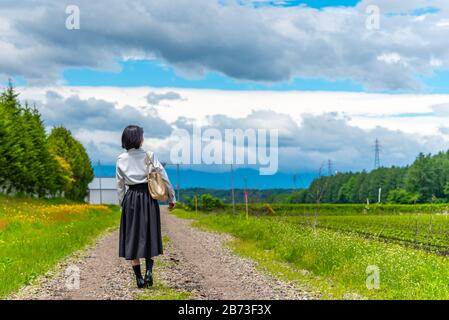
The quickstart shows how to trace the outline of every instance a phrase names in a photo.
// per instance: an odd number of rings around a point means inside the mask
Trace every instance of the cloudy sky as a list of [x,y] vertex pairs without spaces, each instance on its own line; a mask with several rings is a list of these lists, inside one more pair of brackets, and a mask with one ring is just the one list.
[[[13,78],[21,93],[21,99],[34,103],[41,110],[46,126],[65,125],[84,143],[93,161],[113,162],[120,150],[120,136],[122,128],[131,123],[140,123],[146,130],[146,146],[160,153],[161,158],[168,160],[170,148],[176,143],[176,131],[188,125],[197,124],[219,128],[270,128],[279,130],[279,146],[280,168],[282,172],[315,171],[323,161],[332,160],[337,171],[372,169],[374,161],[373,145],[376,137],[382,145],[381,161],[383,165],[404,165],[412,162],[418,152],[435,152],[449,148],[449,2],[445,0],[345,0],[323,1],[290,0],[268,1],[195,0],[157,1],[141,0],[125,1],[18,1],[1,0],[0,6],[0,83],[5,84],[8,77]],[[67,5],[77,5],[80,13],[80,29],[66,29]]]

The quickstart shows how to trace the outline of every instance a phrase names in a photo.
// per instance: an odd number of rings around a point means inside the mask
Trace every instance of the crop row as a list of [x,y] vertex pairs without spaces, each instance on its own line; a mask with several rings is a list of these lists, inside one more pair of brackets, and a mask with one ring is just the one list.
[[[411,205],[389,204],[318,204],[249,204],[249,214],[254,215],[307,215],[317,213],[321,215],[386,215],[409,214],[419,214],[423,213],[432,214],[445,214],[449,213],[449,204],[423,204]],[[245,204],[237,204],[236,209],[241,212],[245,211]],[[227,210],[231,210],[231,206],[227,206]]]
[[406,243],[410,245],[421,246],[427,249],[438,251],[445,254],[449,253],[449,219],[447,215],[407,215],[366,215],[343,216],[321,215],[313,216],[301,215],[278,218],[292,223],[312,227],[323,228],[359,234],[363,236],[385,240],[393,240]]

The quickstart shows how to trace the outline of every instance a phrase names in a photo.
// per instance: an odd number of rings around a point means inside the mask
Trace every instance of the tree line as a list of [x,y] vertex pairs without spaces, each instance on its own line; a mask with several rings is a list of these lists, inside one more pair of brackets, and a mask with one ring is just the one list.
[[330,176],[322,176],[314,180],[308,189],[303,189],[293,193],[287,197],[275,198],[272,202],[301,203],[337,203],[341,204],[368,203],[375,203],[379,201],[383,203],[411,204],[418,203],[442,203],[449,202],[449,151],[433,155],[420,153],[411,166],[399,167],[381,168],[371,171],[340,173]]
[[[228,189],[197,188],[186,188],[181,190],[181,199],[177,199],[182,202],[187,202],[194,198],[195,196],[199,196],[204,194],[208,194],[223,201],[226,205],[232,203],[232,192]],[[276,196],[278,197],[291,195],[293,189],[247,189],[249,199],[250,203],[263,203],[270,202],[272,197]],[[238,189],[234,189],[234,198],[236,203],[245,203],[245,197],[244,195],[245,189]]]
[[0,95],[0,191],[7,194],[21,194],[40,197],[65,197],[72,200],[83,201],[86,195],[88,183],[93,179],[93,170],[88,156],[82,144],[73,137],[69,130],[61,126],[53,128],[47,136],[41,116],[35,107],[30,107],[26,102],[23,106],[18,99],[18,94],[10,82],[8,87]]

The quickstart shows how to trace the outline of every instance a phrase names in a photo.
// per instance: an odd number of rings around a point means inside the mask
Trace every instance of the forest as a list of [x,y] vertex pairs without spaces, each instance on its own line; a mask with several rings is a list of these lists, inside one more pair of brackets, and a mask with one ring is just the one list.
[[55,127],[47,134],[45,127],[38,110],[35,106],[31,107],[26,103],[23,105],[19,102],[18,95],[10,82],[8,87],[0,94],[0,192],[6,194],[23,195],[37,197],[64,197],[72,200],[83,201],[86,197],[88,184],[93,178],[93,170],[88,156],[82,144],[73,137],[69,130],[61,126]]
[[449,202],[449,151],[433,155],[420,153],[411,165],[404,167],[379,168],[370,172],[354,172],[340,173],[330,176],[322,176],[314,180],[308,189],[303,189],[286,196],[272,198],[273,202],[296,203],[337,203],[342,204],[349,203],[391,203],[404,204],[427,203],[444,203]]

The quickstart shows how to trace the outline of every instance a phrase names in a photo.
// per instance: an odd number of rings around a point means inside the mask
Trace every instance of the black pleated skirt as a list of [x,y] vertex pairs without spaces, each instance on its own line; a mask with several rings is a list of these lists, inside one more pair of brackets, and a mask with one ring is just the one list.
[[163,253],[161,232],[160,211],[158,202],[151,197],[149,193],[147,184],[130,185],[124,197],[122,204],[122,211],[120,228],[119,249],[119,256],[129,260],[144,258],[151,258]]

